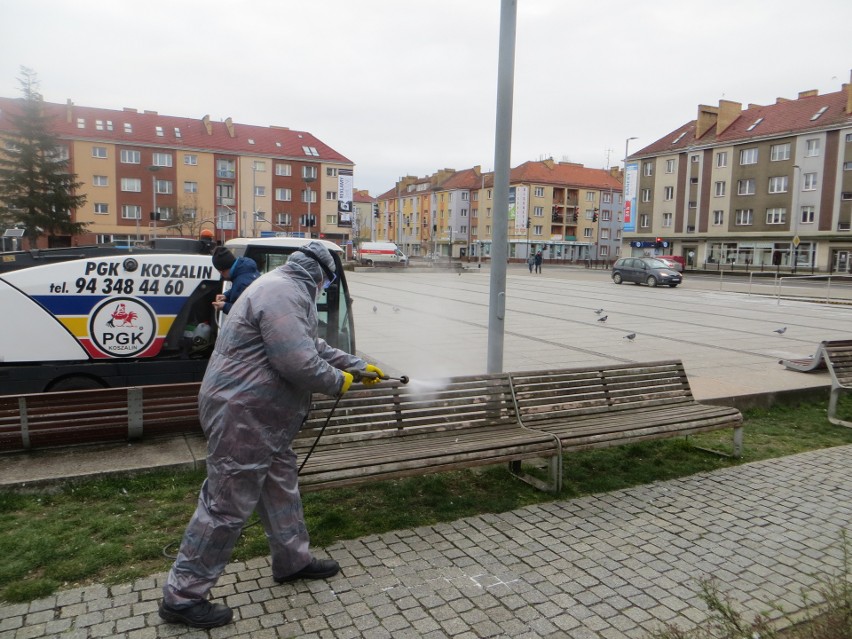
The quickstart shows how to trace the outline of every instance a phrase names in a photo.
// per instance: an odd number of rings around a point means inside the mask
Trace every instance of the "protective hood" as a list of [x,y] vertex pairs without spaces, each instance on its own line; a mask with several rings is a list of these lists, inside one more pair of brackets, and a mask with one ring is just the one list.
[[334,261],[330,253],[323,244],[316,242],[310,242],[293,253],[290,257],[288,261],[300,266],[311,275],[318,287],[321,286],[326,275],[326,271],[333,273],[337,270]]

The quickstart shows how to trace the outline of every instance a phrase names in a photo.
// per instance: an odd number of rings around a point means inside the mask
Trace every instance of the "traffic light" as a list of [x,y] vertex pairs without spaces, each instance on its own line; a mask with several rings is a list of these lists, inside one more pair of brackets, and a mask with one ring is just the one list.
[[663,239],[659,237],[657,237],[655,241],[655,247],[658,248],[663,248]]
[[573,222],[576,223],[578,222],[578,213],[575,211],[574,210],[573,217]]
[[531,228],[531,220],[532,219],[528,218],[526,223],[526,227],[527,229]]
[[592,220],[593,222],[597,222],[598,220],[598,213],[599,209],[595,208],[593,211],[593,216]]
[[379,207],[378,203],[373,203],[372,205],[373,213],[373,217],[377,219],[379,218]]

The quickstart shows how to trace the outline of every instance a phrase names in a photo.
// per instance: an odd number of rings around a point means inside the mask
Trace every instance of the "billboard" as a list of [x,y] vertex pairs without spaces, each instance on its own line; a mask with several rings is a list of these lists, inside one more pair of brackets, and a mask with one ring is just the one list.
[[636,232],[637,198],[639,165],[637,161],[625,164],[624,197],[623,228],[624,232]]
[[525,231],[527,227],[528,211],[528,195],[529,191],[528,187],[510,187],[509,191],[508,208],[508,219],[510,223],[514,221],[514,227],[515,231]]
[[338,220],[337,227],[352,227],[353,207],[353,171],[350,169],[339,169],[338,174]]

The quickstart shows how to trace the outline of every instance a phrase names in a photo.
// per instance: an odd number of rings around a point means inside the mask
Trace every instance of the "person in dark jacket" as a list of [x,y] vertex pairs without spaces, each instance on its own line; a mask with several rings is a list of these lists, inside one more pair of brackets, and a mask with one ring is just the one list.
[[541,251],[538,251],[535,256],[534,259],[535,268],[535,272],[539,274],[541,273],[541,268],[543,257]]
[[246,257],[236,258],[230,250],[220,246],[214,250],[212,258],[214,268],[219,271],[222,279],[231,281],[231,287],[223,294],[218,294],[213,304],[216,309],[228,314],[234,304],[245,289],[261,275],[254,260]]
[[207,477],[202,486],[195,512],[188,525],[174,563],[165,582],[158,615],[166,621],[201,628],[219,627],[232,621],[232,612],[228,605],[210,602],[208,597],[226,565],[248,517],[256,510],[266,534],[271,554],[271,577],[279,583],[332,577],[341,569],[336,560],[313,557],[299,493],[297,457],[291,445],[310,411],[312,392],[333,396],[345,394],[354,378],[348,369],[376,373],[376,379],[361,383],[377,383],[384,372],[362,359],[332,347],[319,337],[316,298],[337,276],[335,262],[324,244],[314,240],[292,254],[287,262],[261,277],[245,293],[218,335],[199,393],[199,419],[207,441]]

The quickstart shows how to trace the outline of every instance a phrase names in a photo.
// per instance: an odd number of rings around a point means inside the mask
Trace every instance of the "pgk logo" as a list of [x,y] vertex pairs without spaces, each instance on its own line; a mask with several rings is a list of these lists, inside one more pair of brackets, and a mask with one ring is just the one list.
[[106,298],[92,310],[89,322],[89,335],[93,344],[104,353],[112,357],[131,357],[145,351],[151,344],[156,336],[157,320],[153,310],[146,304],[137,298]]

